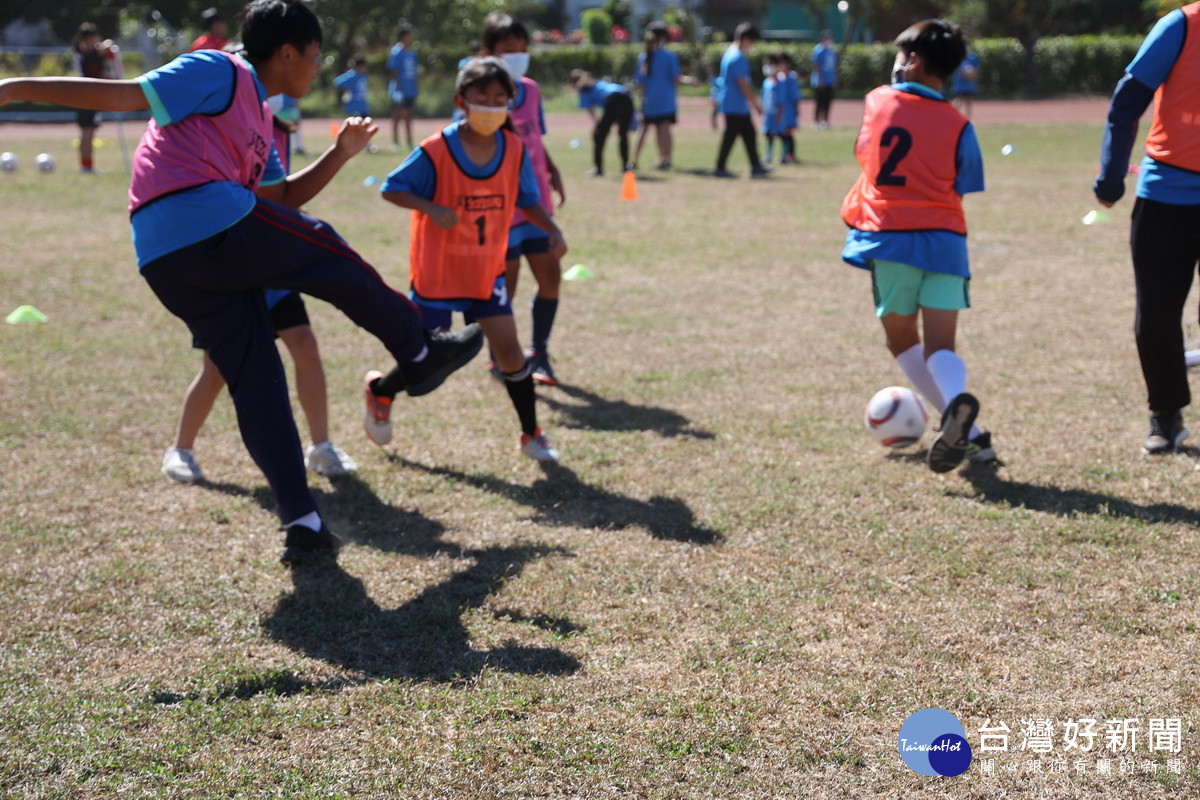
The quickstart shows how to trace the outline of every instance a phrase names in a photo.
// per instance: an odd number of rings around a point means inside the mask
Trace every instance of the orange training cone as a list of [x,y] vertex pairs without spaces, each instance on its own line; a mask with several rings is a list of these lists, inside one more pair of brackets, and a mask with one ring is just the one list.
[[331,137],[336,139],[340,128],[340,124],[336,121],[330,122],[330,131]]
[[635,174],[632,170],[624,172],[622,188],[620,199],[624,201],[633,201],[638,199]]

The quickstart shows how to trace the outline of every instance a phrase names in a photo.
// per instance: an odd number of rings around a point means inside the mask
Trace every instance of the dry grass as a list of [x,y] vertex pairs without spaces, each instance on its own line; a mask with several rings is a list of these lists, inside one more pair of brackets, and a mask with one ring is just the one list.
[[[854,176],[849,129],[801,136],[806,163],[765,182],[716,182],[688,173],[642,177],[638,203],[618,203],[619,182],[572,180],[561,217],[573,254],[600,277],[566,287],[554,348],[566,388],[541,392],[544,426],[566,453],[562,466],[544,473],[515,455],[516,424],[506,398],[476,364],[434,395],[399,407],[396,443],[382,452],[365,443],[358,428],[361,372],[384,364],[383,350],[327,305],[309,302],[328,371],[334,435],[361,463],[355,479],[314,481],[326,517],[352,541],[334,575],[290,574],[276,564],[280,541],[264,482],[242,449],[227,401],[220,403],[197,449],[211,484],[173,487],[157,471],[185,386],[199,363],[185,330],[160,307],[133,269],[117,155],[107,150],[107,175],[0,175],[7,255],[0,270],[0,311],[31,302],[51,316],[45,327],[0,326],[0,794],[16,797],[912,797],[1198,797],[1196,453],[1150,461],[1136,452],[1144,430],[1142,389],[1130,333],[1133,300],[1123,220],[1083,227],[1098,135],[1096,125],[989,126],[982,130],[990,190],[968,200],[976,278],[961,344],[1006,468],[1001,474],[933,476],[911,455],[884,455],[861,430],[861,407],[874,390],[902,379],[883,349],[865,274],[841,265],[837,203]],[[1184,775],[1167,776],[1163,756],[1138,752],[1159,774],[1087,775],[1032,774],[1019,745],[1022,719],[1182,717]],[[974,746],[986,718],[1011,726],[1013,751],[996,757],[1000,775],[931,780],[910,773],[895,755],[900,722],[928,705],[956,713]],[[405,280],[407,220],[361,183],[392,168],[395,156],[362,156],[312,205],[397,284]],[[715,148],[707,131],[685,131],[677,164],[709,167]],[[46,148],[70,164],[69,142],[37,144],[4,130],[4,147],[31,157]],[[582,173],[588,156],[559,133],[549,143],[570,175]]]

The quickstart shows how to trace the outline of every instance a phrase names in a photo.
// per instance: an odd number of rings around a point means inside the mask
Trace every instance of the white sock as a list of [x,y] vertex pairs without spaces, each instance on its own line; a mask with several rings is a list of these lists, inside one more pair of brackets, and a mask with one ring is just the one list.
[[314,511],[307,514],[300,518],[286,524],[284,528],[289,528],[295,525],[301,525],[314,531],[320,531],[322,524],[321,518],[318,513]]
[[945,402],[939,389],[927,368],[924,355],[924,348],[923,344],[918,343],[895,357],[896,362],[917,391],[923,396],[930,405],[932,410],[939,414],[944,410]]
[[941,393],[943,400],[943,406],[941,410],[945,412],[945,406],[958,395],[966,391],[967,369],[965,363],[954,351],[943,349],[935,352],[927,357],[926,366],[931,377]]

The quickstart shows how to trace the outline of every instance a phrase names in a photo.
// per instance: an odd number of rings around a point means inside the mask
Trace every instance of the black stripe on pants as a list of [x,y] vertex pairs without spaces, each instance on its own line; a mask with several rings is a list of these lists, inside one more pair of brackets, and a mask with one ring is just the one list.
[[1136,291],[1135,337],[1141,366],[1147,389],[1149,410],[1153,413],[1171,413],[1191,403],[1184,354],[1184,340],[1181,319],[1200,256],[1200,205],[1171,205],[1138,198],[1133,209],[1130,240]]
[[716,170],[721,171],[726,169],[727,160],[735,140],[739,137],[743,139],[752,169],[757,170],[761,168],[757,148],[757,136],[749,114],[731,114],[725,113],[725,126],[719,152]]
[[629,163],[629,150],[628,135],[633,116],[633,102],[626,92],[615,92],[606,99],[602,116],[593,132],[594,148],[594,162],[597,172],[603,173],[603,151],[611,128],[615,125],[618,129],[618,139],[622,172]]

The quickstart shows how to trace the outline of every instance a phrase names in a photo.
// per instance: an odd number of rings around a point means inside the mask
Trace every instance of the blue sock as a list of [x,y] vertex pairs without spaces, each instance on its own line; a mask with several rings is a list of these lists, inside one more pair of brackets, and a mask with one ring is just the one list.
[[546,353],[548,349],[548,344],[558,305],[558,299],[548,299],[542,298],[535,294],[531,300],[532,322],[532,348],[539,353]]

